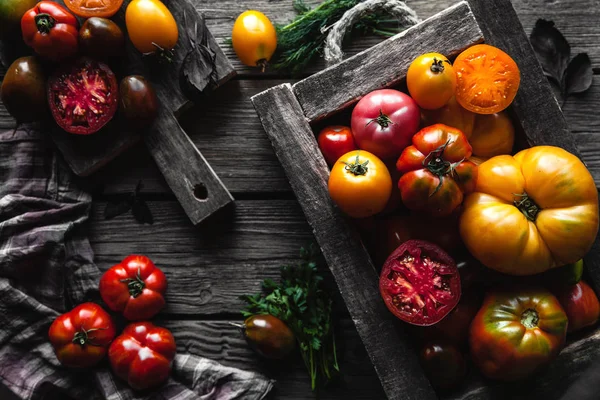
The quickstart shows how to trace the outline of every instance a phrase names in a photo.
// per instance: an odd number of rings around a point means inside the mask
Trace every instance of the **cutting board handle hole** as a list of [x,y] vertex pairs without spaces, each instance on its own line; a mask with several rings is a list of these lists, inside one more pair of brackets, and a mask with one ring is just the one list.
[[206,201],[208,198],[208,191],[205,185],[201,183],[194,185],[193,193],[195,198],[200,201]]

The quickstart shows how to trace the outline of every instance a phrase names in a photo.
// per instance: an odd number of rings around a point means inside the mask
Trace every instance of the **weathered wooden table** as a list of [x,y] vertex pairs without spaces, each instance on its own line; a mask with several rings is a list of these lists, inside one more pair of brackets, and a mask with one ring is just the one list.
[[[145,253],[164,269],[169,281],[168,304],[157,322],[172,329],[180,351],[205,356],[232,366],[261,371],[278,381],[271,398],[279,399],[314,399],[309,380],[299,357],[294,363],[273,365],[260,360],[246,345],[237,329],[229,325],[229,321],[240,319],[239,310],[243,305],[238,296],[260,290],[260,283],[265,277],[278,278],[280,265],[295,261],[300,247],[313,239],[310,230],[250,102],[250,96],[281,83],[293,81],[291,77],[271,72],[263,74],[240,65],[231,48],[225,48],[240,75],[217,91],[205,104],[199,104],[180,119],[182,125],[236,199],[236,208],[196,227],[192,226],[143,145],[134,147],[87,181],[103,187],[103,194],[95,196],[90,226],[90,238],[99,267],[104,271],[130,253]],[[596,75],[591,90],[581,96],[570,98],[563,109],[571,129],[577,134],[579,147],[598,185],[600,181],[600,53],[600,9],[598,0],[512,0],[526,30],[530,32],[537,18],[552,19],[571,44],[573,54],[584,51],[590,55]],[[336,293],[342,377],[340,382],[320,392],[320,399],[383,399],[384,395],[375,372],[339,297]],[[277,23],[288,22],[294,15],[291,0],[195,0],[197,7],[205,12],[210,29],[220,43],[229,36],[235,17],[247,9],[261,10]],[[138,225],[129,214],[106,222],[103,216],[106,203],[133,189],[140,179],[144,184],[143,193],[154,215],[154,225]],[[456,0],[407,0],[423,19],[453,4]],[[578,353],[575,363],[563,366],[571,370],[583,370],[589,363],[589,351],[580,342],[564,351]],[[382,38],[366,38],[354,43],[346,52],[351,54],[377,43]],[[552,376],[567,385],[571,382],[563,376]],[[586,339],[600,342],[600,332]],[[334,283],[328,279],[332,292],[337,292]],[[318,64],[310,73],[321,69],[324,64]]]

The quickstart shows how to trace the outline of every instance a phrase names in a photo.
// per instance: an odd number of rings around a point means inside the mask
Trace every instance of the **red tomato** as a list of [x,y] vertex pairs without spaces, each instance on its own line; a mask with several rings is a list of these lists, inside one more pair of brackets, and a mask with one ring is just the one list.
[[72,56],[76,54],[78,47],[78,22],[76,18],[60,5],[56,3],[48,1],[42,1],[24,14],[21,20],[21,26],[24,42],[29,46],[33,48],[37,54],[50,60],[59,61]]
[[477,179],[477,166],[469,161],[465,161],[472,155],[472,149],[465,136],[460,130],[441,124],[437,124],[422,129],[412,139],[413,145],[406,148],[398,160],[396,165],[398,170],[404,174],[398,183],[401,192],[402,200],[407,208],[417,211],[425,211],[434,216],[448,216],[463,202],[463,194],[473,192]]
[[165,328],[158,327],[149,322],[141,322],[128,325],[121,334],[114,340],[109,349],[109,358],[112,369],[117,376],[126,381],[133,389],[141,390],[157,386],[167,380],[176,351],[176,347],[174,338],[170,331]]
[[110,316],[98,305],[94,303],[84,303],[70,311],[57,317],[49,328],[49,339],[54,349],[57,359],[64,365],[70,367],[90,367],[102,360],[106,354],[108,347],[116,333],[114,324]]
[[150,319],[160,311],[165,305],[164,295],[167,287],[167,282],[164,274],[148,257],[140,255],[129,255],[121,263],[114,266],[104,273],[100,280],[99,288],[102,298],[109,308],[114,311],[123,312],[124,317],[132,321]]
[[381,295],[387,307],[398,318],[413,325],[427,326],[435,324],[444,318],[459,302],[461,294],[461,286],[459,273],[453,259],[439,247],[431,243],[417,240],[410,240],[398,248],[386,261],[381,271],[379,286]]
[[355,107],[352,113],[351,124],[356,143],[359,148],[370,152],[382,159],[397,157],[411,142],[412,136],[417,132],[420,122],[420,109],[414,100],[409,96],[396,90],[388,89],[374,91],[362,98]]
[[574,332],[586,327],[596,324],[600,316],[600,303],[593,289],[582,280],[576,284],[562,290],[557,293],[557,297],[568,318],[568,332]]
[[343,126],[330,126],[323,129],[318,136],[318,141],[319,147],[325,159],[331,167],[340,157],[349,152],[357,149],[352,132],[349,127]]

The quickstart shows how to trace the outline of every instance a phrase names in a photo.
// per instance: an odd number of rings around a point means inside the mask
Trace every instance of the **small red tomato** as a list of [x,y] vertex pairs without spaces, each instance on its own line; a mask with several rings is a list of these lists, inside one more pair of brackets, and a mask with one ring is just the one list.
[[70,311],[57,317],[49,328],[49,339],[54,349],[57,359],[64,365],[70,367],[91,367],[103,359],[107,352],[108,347],[116,333],[114,324],[110,316],[98,305],[94,303],[84,303]]
[[102,298],[111,310],[123,313],[124,317],[131,321],[135,321],[149,319],[156,315],[165,305],[164,295],[167,287],[167,282],[164,274],[148,257],[141,255],[130,255],[120,263],[114,266],[104,273],[100,280],[99,288]]
[[583,281],[564,289],[556,295],[568,318],[568,332],[574,332],[586,327],[596,324],[600,316],[600,303],[595,293],[591,287]]
[[359,101],[352,112],[351,127],[358,148],[372,153],[383,160],[398,157],[403,150],[410,144],[413,136],[418,130],[420,122],[420,109],[414,100],[404,93],[390,89],[384,89],[371,92]]
[[343,126],[330,126],[325,128],[319,133],[318,140],[319,147],[325,159],[331,167],[340,157],[349,152],[357,149],[352,132],[349,127]]
[[171,365],[176,352],[176,347],[174,337],[168,329],[156,326],[149,322],[142,322],[129,324],[121,334],[114,340],[109,349],[109,358],[112,369],[117,376],[126,381],[133,389],[141,390],[157,386],[167,380],[171,369]]
[[78,20],[63,7],[55,2],[46,1],[42,1],[24,14],[21,20],[21,28],[24,42],[29,46],[33,48],[36,53],[45,58],[55,61],[60,61],[76,54],[78,47]]

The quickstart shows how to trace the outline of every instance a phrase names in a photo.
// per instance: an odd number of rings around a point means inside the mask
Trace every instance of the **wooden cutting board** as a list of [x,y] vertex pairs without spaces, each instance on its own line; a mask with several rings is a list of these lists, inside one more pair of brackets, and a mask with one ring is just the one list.
[[[179,28],[179,37],[175,50],[175,56],[172,63],[162,64],[139,53],[126,38],[126,53],[117,65],[110,64],[119,79],[130,74],[144,75],[153,85],[159,98],[160,108],[158,117],[153,127],[143,132],[135,132],[127,128],[117,117],[96,134],[85,136],[68,134],[52,123],[49,129],[52,138],[75,174],[85,176],[92,174],[138,141],[143,140],[169,185],[193,223],[197,224],[231,202],[233,198],[203,156],[180,126],[176,118],[191,103],[180,87],[180,70],[185,58],[193,47],[194,42],[199,43],[202,37],[203,17],[188,0],[164,0],[165,4],[174,16]],[[216,55],[216,78],[218,87],[236,75],[235,70],[211,34],[206,31],[209,46]],[[131,0],[125,0],[121,10],[112,18],[126,34],[125,19],[125,10]],[[1,57],[6,61],[13,61],[7,57]]]

